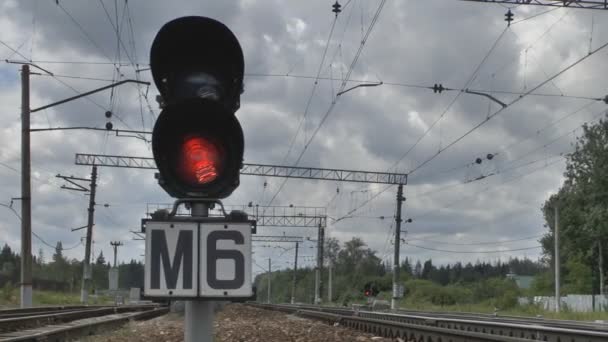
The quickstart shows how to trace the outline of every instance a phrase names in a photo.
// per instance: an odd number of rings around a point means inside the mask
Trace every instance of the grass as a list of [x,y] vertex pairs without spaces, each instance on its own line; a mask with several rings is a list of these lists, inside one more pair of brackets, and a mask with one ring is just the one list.
[[[59,292],[38,290],[34,289],[33,294],[33,306],[56,305],[75,305],[80,304],[80,293]],[[19,288],[9,288],[5,287],[5,288],[0,289],[0,307],[19,307]],[[112,304],[113,302],[112,298],[105,296],[99,296],[89,295],[89,305]]]

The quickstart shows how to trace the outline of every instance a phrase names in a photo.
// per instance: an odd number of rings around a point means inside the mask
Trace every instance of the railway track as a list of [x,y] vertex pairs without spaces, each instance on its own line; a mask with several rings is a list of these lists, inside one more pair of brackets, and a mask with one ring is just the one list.
[[453,314],[441,314],[416,312],[415,314],[400,312],[395,313],[360,310],[356,311],[344,308],[281,304],[277,305],[267,304],[250,304],[257,307],[291,313],[301,316],[323,320],[331,324],[337,323],[344,326],[385,337],[394,338],[399,337],[406,341],[445,342],[497,341],[504,342],[542,341],[553,342],[603,342],[608,341],[608,330],[601,325],[577,324],[568,321],[560,326],[558,321],[552,320],[548,323],[544,324],[537,319],[524,322],[511,318],[504,320],[498,317],[474,317],[465,315],[455,318]]
[[126,305],[124,306],[78,306],[52,307],[6,310],[0,310],[0,341],[62,341],[73,339],[83,335],[90,335],[98,331],[117,327],[131,320],[150,319],[167,313],[169,308],[156,305]]

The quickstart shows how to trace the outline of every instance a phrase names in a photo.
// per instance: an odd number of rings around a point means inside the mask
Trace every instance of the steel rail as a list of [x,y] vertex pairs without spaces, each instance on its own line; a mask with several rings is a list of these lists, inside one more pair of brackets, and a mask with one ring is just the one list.
[[43,341],[62,341],[71,340],[81,336],[87,336],[92,335],[102,330],[107,330],[113,328],[117,328],[130,321],[135,320],[144,320],[154,318],[165,314],[169,312],[169,307],[150,307],[150,308],[140,312],[111,315],[105,317],[84,319],[61,325],[49,326],[44,329],[37,329],[9,334],[0,335],[0,341],[4,342]]
[[[591,330],[587,327],[567,328],[556,326],[547,326],[537,322],[529,324],[517,324],[512,322],[484,321],[477,318],[468,317],[468,319],[442,318],[431,314],[425,315],[413,315],[376,312],[361,310],[356,311],[342,308],[320,307],[301,305],[270,305],[269,309],[278,309],[285,312],[309,311],[335,315],[342,317],[357,317],[364,320],[373,320],[376,327],[377,321],[386,322],[392,322],[409,325],[431,327],[459,331],[474,332],[492,336],[515,338],[527,340],[538,340],[550,342],[593,342],[608,341],[608,331]],[[493,341],[491,338],[486,341]],[[360,322],[358,324],[366,325]]]
[[268,304],[249,304],[260,308],[285,312],[308,318],[317,319],[328,323],[335,326],[336,325],[358,330],[375,335],[394,339],[399,338],[406,341],[445,342],[529,342],[529,340],[515,337],[490,335],[481,332],[456,330],[431,326],[376,319],[365,318],[353,315],[343,315],[315,310],[303,310],[296,307],[291,307]]
[[404,314],[429,315],[444,318],[456,318],[477,319],[487,321],[498,321],[521,324],[533,324],[547,326],[576,329],[587,330],[608,331],[608,324],[604,323],[586,322],[565,320],[551,319],[536,317],[517,316],[505,315],[463,312],[435,312],[412,310],[407,310],[399,309],[395,313]]
[[0,318],[4,317],[8,315],[17,314],[28,314],[45,312],[54,311],[69,310],[74,309],[95,308],[108,307],[106,306],[96,306],[90,305],[92,306],[82,305],[66,305],[62,306],[42,306],[26,308],[1,309],[0,310]]
[[0,338],[3,333],[11,332],[44,325],[54,324],[59,322],[63,323],[85,318],[97,317],[112,314],[137,311],[149,310],[158,307],[153,305],[144,305],[132,306],[121,306],[74,310],[64,311],[57,313],[45,313],[35,314],[23,317],[0,318]]

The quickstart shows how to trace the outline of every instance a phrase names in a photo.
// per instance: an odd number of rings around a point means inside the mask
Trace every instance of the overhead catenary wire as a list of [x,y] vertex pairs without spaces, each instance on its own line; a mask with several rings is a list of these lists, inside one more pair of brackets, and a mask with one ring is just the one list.
[[525,98],[528,93],[531,93],[545,85],[579,64],[603,49],[608,46],[608,42],[602,45],[588,54],[582,57],[569,65],[555,74],[531,89],[531,90],[525,93],[509,103],[506,107],[501,108],[473,127],[459,137],[452,141],[444,147],[443,147],[430,157],[425,160],[412,169],[409,173],[410,175],[422,168],[442,153],[458,143],[473,132],[484,125],[492,119],[505,111],[509,107]]
[[304,112],[298,126],[283,160],[283,164],[285,163],[291,152],[297,138],[302,127],[306,120],[311,103],[316,91],[318,83],[318,79],[320,76],[331,40],[334,31],[338,16],[336,15],[333,20],[327,40],[323,51],[321,60],[319,64],[317,72],[313,85],[312,89],[307,101]]
[[503,250],[481,251],[466,251],[448,250],[429,247],[422,246],[404,242],[409,246],[427,250],[447,253],[466,254],[492,254],[512,252],[518,251],[538,249],[542,248],[542,245],[529,247],[510,249]]
[[[338,94],[344,90],[365,45],[378,20],[386,2],[386,0],[382,0],[378,7],[365,35],[361,41],[358,49],[351,63],[344,79],[341,84],[339,89],[337,92]],[[293,166],[297,166],[306,152],[308,148],[329,116],[331,115],[340,96],[336,95],[332,100],[329,107],[310,137],[307,141],[293,165]],[[282,182],[278,189],[267,204],[267,206],[270,206],[282,190],[289,179],[290,178],[285,178]]]
[[405,240],[409,241],[420,241],[438,244],[443,245],[466,246],[470,246],[493,245],[497,245],[501,244],[525,241],[539,238],[544,236],[544,234],[538,234],[540,235],[535,235],[522,238],[506,240],[498,241],[473,242],[469,243],[445,242],[436,240],[421,238],[409,238]]

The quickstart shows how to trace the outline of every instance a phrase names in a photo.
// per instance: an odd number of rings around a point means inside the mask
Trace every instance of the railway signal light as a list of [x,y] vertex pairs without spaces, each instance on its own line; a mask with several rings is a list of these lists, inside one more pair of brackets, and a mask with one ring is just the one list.
[[377,287],[374,283],[369,282],[364,285],[364,290],[363,292],[365,297],[376,297],[379,293],[379,291]]
[[239,186],[239,171],[242,166],[244,139],[241,127],[234,114],[240,108],[240,95],[243,91],[244,60],[242,50],[236,37],[224,24],[206,17],[191,16],[176,19],[164,25],[157,34],[150,51],[150,65],[154,81],[160,93],[162,111],[155,124],[152,139],[152,147],[155,161],[159,171],[157,176],[160,184],[169,195],[178,198],[226,198]]

